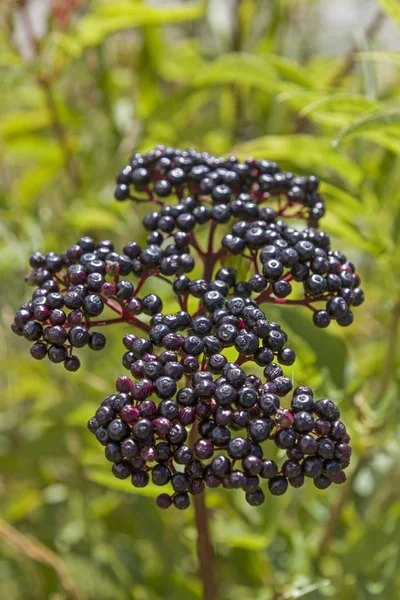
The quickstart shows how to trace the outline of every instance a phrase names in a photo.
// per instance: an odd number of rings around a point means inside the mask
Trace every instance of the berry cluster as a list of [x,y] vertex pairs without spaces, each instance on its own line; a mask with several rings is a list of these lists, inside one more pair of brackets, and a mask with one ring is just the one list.
[[[160,273],[161,268],[151,245],[142,250],[136,242],[126,243],[122,254],[115,253],[112,242],[105,240],[96,243],[90,237],[84,237],[61,254],[35,252],[30,258],[30,264],[33,270],[26,277],[27,282],[36,287],[30,300],[22,305],[15,315],[12,330],[32,343],[31,354],[35,359],[49,358],[52,363],[63,363],[67,370],[76,371],[80,365],[78,357],[72,354],[73,350],[86,346],[97,351],[105,347],[106,337],[102,334],[92,329],[121,321],[147,330],[147,326],[136,317],[140,314],[152,315],[162,309],[162,301],[156,294],[148,294],[141,298],[137,296],[141,286],[133,284],[127,277],[131,275],[142,276],[145,269],[148,276]],[[119,315],[117,319],[95,320],[107,309]],[[178,271],[186,271],[180,264]]]
[[[23,304],[15,316],[12,331],[32,342],[31,355],[40,360],[47,355],[52,362],[63,362],[68,371],[76,371],[80,363],[73,350],[85,346],[100,351],[107,341],[97,328],[124,322],[135,330],[125,335],[122,364],[130,373],[117,378],[116,393],[106,398],[88,424],[112,465],[112,474],[121,479],[131,478],[133,486],[144,487],[150,482],[170,488],[156,498],[158,507],[188,508],[191,495],[200,494],[207,487],[242,488],[250,505],[259,505],[264,501],[263,478],[273,496],[283,494],[289,486],[300,488],[309,477],[320,490],[344,482],[351,452],[348,434],[335,404],[327,399],[316,400],[310,387],[299,385],[293,391],[290,406],[281,406],[281,400],[292,391],[292,381],[282,370],[297,359],[280,324],[271,321],[260,307],[269,303],[299,305],[311,309],[315,326],[326,327],[333,320],[343,327],[353,322],[352,309],[365,300],[355,268],[342,253],[332,250],[329,236],[316,228],[325,210],[315,177],[298,177],[281,171],[275,162],[250,159],[242,163],[235,158],[224,159],[191,150],[182,151],[160,146],[144,155],[136,153],[117,177],[116,199],[153,203],[155,209],[144,216],[143,224],[148,236],[144,248],[135,241],[128,242],[119,255],[109,240],[97,242],[85,236],[63,253],[32,254],[27,282],[36,287],[31,300]],[[163,312],[163,301],[153,290],[161,281],[169,286],[168,312]],[[207,250],[202,247],[197,234],[208,228]],[[306,227],[288,225],[287,219],[306,220]],[[273,442],[274,454],[268,457],[268,443]],[[246,281],[240,280],[239,273],[246,271]]]
[[[248,256],[256,273],[240,286],[243,291],[262,293],[259,303],[303,294],[303,298],[288,302],[305,305],[312,309],[314,325],[322,328],[327,327],[333,318],[341,326],[349,326],[353,320],[352,307],[358,307],[364,300],[364,293],[359,286],[360,280],[354,266],[343,253],[331,249],[329,236],[313,227],[324,213],[322,200],[317,191],[318,181],[315,177],[295,177],[289,173],[282,174],[277,163],[249,159],[243,164],[234,158],[218,159],[207,154],[159,147],[143,156],[137,153],[117,177],[116,198],[129,197],[137,201],[149,200],[162,206],[157,210],[148,213],[143,220],[144,227],[150,231],[147,242],[160,246],[173,234],[176,248],[183,244],[191,244],[200,255],[204,254],[198,244],[195,235],[196,228],[210,222],[213,228],[234,221],[229,232],[221,237],[221,248],[215,257],[222,261],[232,255]],[[286,218],[306,219],[309,227],[302,230],[287,226]],[[164,259],[164,275],[171,275],[177,266],[175,256]],[[145,199],[130,195],[131,186],[137,192],[145,192]],[[159,200],[172,195],[180,201],[170,202]],[[324,309],[314,310],[314,304],[324,302]],[[180,278],[176,285],[181,289],[187,278]],[[276,210],[270,205],[272,201],[277,205]],[[159,188],[165,191],[164,196],[158,192]]]
[[[279,209],[279,215],[287,217],[304,217],[316,224],[325,212],[323,200],[318,192],[319,181],[315,176],[307,177],[296,176],[288,172],[281,172],[279,165],[275,162],[250,158],[242,163],[236,157],[224,158],[217,158],[205,152],[197,152],[192,149],[184,151],[168,147],[159,146],[146,154],[135,153],[128,164],[118,173],[115,194],[117,200],[131,199],[140,201],[150,199],[162,204],[162,200],[172,195],[181,198],[186,195],[196,198],[197,212],[193,215],[194,219],[178,219],[179,215],[172,215],[179,226],[192,228],[196,222],[206,222],[211,218],[220,223],[227,222],[231,216],[242,218],[255,218],[258,206],[276,203]],[[134,193],[145,194],[144,198],[135,196]]]
[[[215,378],[215,367],[211,371],[198,369],[186,378],[185,385],[177,391],[177,382],[185,373],[185,357],[179,363],[176,352],[166,350],[159,355],[146,354],[131,364],[131,370],[147,376],[135,382],[125,375],[117,379],[117,393],[107,397],[88,423],[88,427],[105,448],[105,457],[113,463],[112,472],[118,479],[130,478],[134,487],[146,487],[150,480],[157,486],[170,486],[170,493],[162,493],[156,498],[159,508],[167,508],[173,504],[180,510],[190,506],[190,495],[200,494],[206,487],[215,488],[221,485],[227,489],[240,488],[245,492],[247,503],[258,506],[266,500],[260,483],[266,478],[271,495],[283,495],[290,485],[297,488],[303,485],[306,477],[312,479],[317,488],[324,489],[334,483],[340,484],[346,480],[344,470],[349,464],[351,450],[345,426],[339,419],[339,409],[328,399],[314,400],[312,389],[301,385],[294,390],[290,409],[280,407],[280,397],[285,396],[292,388],[291,380],[282,375],[282,369],[274,363],[265,368],[266,383],[254,375],[248,375],[235,363],[218,364],[219,376]],[[275,460],[265,457],[265,443],[268,439],[287,455],[279,467]],[[135,340],[124,340],[130,348],[135,348]],[[188,426],[195,434],[188,437]]]
[[359,286],[360,278],[352,264],[343,253],[330,250],[330,238],[326,233],[310,228],[299,230],[289,226],[283,221],[260,219],[252,222],[238,221],[232,226],[232,232],[224,236],[221,244],[233,255],[241,254],[247,247],[252,253],[251,258],[254,263],[256,272],[248,281],[251,291],[261,293],[258,303],[267,302],[272,295],[279,299],[284,299],[292,295],[296,290],[296,283],[299,283],[304,295],[304,304],[311,307],[311,303],[325,302],[325,309],[313,310],[313,320],[316,327],[324,328],[328,326],[333,318],[341,326],[349,326],[353,321],[353,313],[350,308],[362,305],[365,295]]
[[[290,485],[300,488],[306,477],[312,478],[316,486],[322,489],[345,480],[344,469],[348,466],[350,454],[349,439],[338,409],[331,401],[324,399],[314,402],[313,392],[306,386],[296,387],[290,409],[280,407],[280,399],[291,391],[292,383],[274,359],[285,365],[292,365],[295,359],[294,351],[285,346],[287,337],[278,324],[269,321],[254,300],[232,296],[227,301],[219,290],[205,291],[201,301],[201,310],[192,316],[183,309],[174,314],[158,313],[151,318],[151,328],[147,338],[129,334],[124,337],[125,353],[121,361],[134,377],[121,376],[117,381],[117,395],[108,396],[87,425],[105,447],[106,458],[114,463],[112,469],[115,476],[124,479],[129,477],[136,488],[146,486],[150,480],[157,486],[172,485],[172,494],[164,493],[158,496],[157,505],[167,509],[172,503],[181,510],[190,505],[189,494],[201,493],[206,486],[244,489],[249,504],[258,505],[265,501],[259,478],[268,479],[269,490],[274,495],[282,495]],[[263,443],[272,439],[277,447],[286,451],[286,459],[279,469],[275,461],[264,457]],[[240,365],[250,360],[263,369],[263,380],[253,373],[248,376]],[[224,353],[233,346],[237,353],[236,362],[229,362]],[[229,269],[223,269],[219,276],[234,275]],[[192,427],[193,436],[188,445],[188,427]]]

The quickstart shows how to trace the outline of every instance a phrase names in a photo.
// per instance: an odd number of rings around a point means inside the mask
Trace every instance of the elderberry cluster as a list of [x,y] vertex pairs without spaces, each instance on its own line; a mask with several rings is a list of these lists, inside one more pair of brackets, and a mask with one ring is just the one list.
[[[112,471],[117,478],[130,479],[134,487],[144,487],[151,481],[157,486],[169,486],[171,491],[158,496],[157,505],[167,509],[172,503],[179,509],[188,508],[191,496],[202,492],[205,486],[243,489],[249,504],[258,505],[265,501],[260,481],[267,478],[269,491],[274,495],[282,495],[289,486],[301,487],[305,477],[312,478],[316,487],[322,489],[345,480],[344,470],[349,464],[350,450],[346,428],[339,418],[339,409],[328,399],[315,401],[311,389],[305,386],[296,387],[290,409],[281,408],[280,399],[292,391],[292,382],[274,360],[284,365],[292,365],[296,354],[286,346],[287,337],[278,324],[270,321],[254,300],[235,296],[226,299],[220,290],[205,291],[201,299],[201,309],[194,316],[183,310],[170,314],[157,313],[151,318],[148,336],[125,335],[124,343],[127,350],[121,361],[133,378],[122,376],[117,380],[117,394],[106,398],[88,425],[105,449],[106,458],[113,463]],[[287,455],[280,468],[275,461],[265,456],[265,442],[270,440]],[[248,359],[263,370],[263,379],[253,373],[248,375],[241,367]],[[220,275],[234,282],[232,270],[222,269]],[[226,354],[233,347],[237,354],[235,362],[229,361]],[[215,279],[222,284],[225,279]]]
[[[340,252],[331,249],[329,235],[310,226],[303,230],[288,226],[285,218],[306,218],[309,225],[317,223],[316,213],[306,213],[303,205],[300,211],[287,213],[288,208],[301,204],[299,194],[282,185],[283,180],[292,182],[295,188],[309,191],[301,197],[308,202],[317,194],[318,181],[314,176],[307,179],[281,173],[278,164],[269,162],[249,160],[242,164],[236,159],[217,159],[207,154],[159,147],[143,156],[136,153],[127,167],[118,175],[116,197],[121,186],[129,192],[129,184],[137,191],[146,191],[148,200],[161,204],[160,208],[149,213],[143,219],[144,227],[150,232],[146,241],[160,248],[173,235],[176,248],[181,244],[193,244],[198,252],[194,236],[197,227],[209,223],[216,225],[230,224],[230,231],[221,237],[220,259],[249,252],[255,274],[246,282],[241,282],[242,293],[263,293],[261,300],[267,302],[273,297],[282,299],[303,294],[304,299],[295,301],[313,308],[316,303],[324,302],[324,308],[314,309],[313,320],[315,325],[322,328],[327,327],[333,318],[341,326],[350,326],[354,317],[351,309],[363,304],[364,296],[354,265]],[[154,195],[158,182],[168,183],[169,178],[175,181],[175,186],[168,184],[166,196],[174,195],[171,202],[162,202]],[[172,274],[177,265],[175,255],[164,259],[164,274]],[[276,179],[280,182],[267,190],[260,184],[265,178]],[[277,210],[265,204],[277,199],[281,203]],[[202,184],[204,180],[213,182],[208,195]],[[183,172],[179,185],[172,175],[178,170]],[[175,285],[180,290],[187,278],[180,278]],[[143,179],[138,182],[139,173]]]
[[271,295],[283,299],[288,297],[301,285],[306,297],[313,301],[325,302],[325,309],[315,310],[313,317],[314,325],[323,328],[327,327],[333,318],[341,326],[349,326],[353,321],[353,314],[351,310],[364,302],[364,293],[360,286],[360,278],[352,264],[343,253],[330,250],[330,238],[326,233],[310,228],[299,230],[289,226],[283,220],[271,220],[259,219],[251,222],[240,220],[233,225],[232,232],[224,236],[221,244],[233,255],[241,254],[246,248],[250,250],[255,264],[261,263],[260,268],[261,273],[254,274],[249,280],[251,290],[259,293],[267,291],[265,301]]
[[[266,480],[271,495],[283,495],[289,486],[302,487],[306,478],[311,478],[318,489],[345,482],[345,470],[349,464],[351,450],[345,426],[339,419],[339,409],[328,399],[314,400],[312,389],[301,385],[294,390],[290,409],[281,408],[279,396],[285,396],[292,387],[291,380],[283,376],[281,368],[274,363],[265,369],[266,383],[254,375],[247,375],[238,364],[225,362],[218,377],[213,372],[199,369],[186,378],[186,384],[177,391],[177,381],[188,369],[174,351],[165,351],[158,355],[145,354],[133,371],[147,375],[135,383],[128,377],[122,375],[117,381],[117,393],[107,397],[88,423],[88,427],[105,448],[105,457],[113,463],[112,472],[119,479],[130,479],[134,487],[146,487],[151,480],[155,486],[169,486],[169,491],[157,496],[157,506],[167,508],[173,504],[179,509],[186,509],[190,504],[190,496],[202,493],[205,487],[215,488],[221,485],[227,489],[242,488],[249,504],[259,506],[265,499],[261,481]],[[270,441],[285,454],[280,465],[266,454],[266,444]],[[195,438],[189,440],[187,427],[195,425]],[[126,340],[128,347],[134,347],[134,341]]]
[[[157,498],[158,507],[185,509],[190,505],[190,495],[200,494],[207,487],[240,488],[251,506],[264,503],[263,481],[274,496],[285,493],[289,485],[298,488],[309,477],[320,490],[345,481],[351,453],[350,440],[337,406],[329,399],[317,399],[307,385],[297,385],[281,368],[293,366],[296,356],[279,324],[270,320],[261,306],[296,304],[312,309],[314,325],[325,328],[333,320],[343,327],[352,324],[354,308],[365,300],[354,265],[341,253],[332,249],[329,236],[316,228],[325,211],[316,178],[283,173],[274,161],[214,157],[208,154],[159,146],[146,154],[135,153],[117,178],[116,199],[152,203],[152,210],[142,218],[147,240],[143,248],[136,240],[126,243],[120,255],[109,240],[97,242],[86,236],[60,254],[35,252],[30,259],[31,271],[25,279],[36,288],[31,299],[20,307],[11,326],[14,332],[32,342],[32,357],[63,363],[67,370],[76,371],[81,363],[73,353],[78,348],[104,349],[106,338],[97,329],[123,322],[134,330],[124,336],[123,366],[130,372],[117,378],[116,393],[107,397],[87,424],[103,447],[117,479],[130,479],[134,487],[168,486]],[[164,310],[162,293],[154,293],[161,282],[170,287],[168,310]],[[282,401],[292,391],[290,406]],[[201,242],[204,232],[208,233],[207,245]]]
[[[160,200],[173,195],[179,198],[187,195],[196,197],[198,204],[194,218],[206,221],[211,218],[221,223],[228,221],[231,216],[243,218],[254,218],[254,200],[259,205],[278,201],[283,213],[292,211],[293,207],[300,209],[300,214],[316,223],[325,213],[323,200],[318,192],[319,181],[315,176],[308,177],[296,176],[288,172],[281,172],[279,165],[275,162],[250,158],[241,163],[236,157],[224,158],[215,157],[205,152],[198,152],[192,149],[183,150],[159,146],[145,154],[135,153],[128,164],[118,173],[115,194],[116,200],[142,200],[131,193],[144,193],[148,198]],[[193,219],[179,219],[184,227],[192,227]],[[172,221],[168,219],[168,227],[172,227]],[[177,222],[179,215],[173,215]]]
[[[67,370],[76,371],[80,366],[79,358],[72,353],[75,349],[86,346],[95,351],[102,350],[106,344],[106,338],[101,332],[91,330],[108,323],[98,319],[105,311],[117,313],[120,319],[135,324],[135,316],[141,314],[152,315],[162,309],[162,301],[156,294],[148,294],[139,298],[135,292],[135,286],[127,277],[131,275],[141,276],[145,269],[150,273],[154,270],[161,270],[160,260],[154,258],[156,254],[150,245],[143,250],[135,241],[126,244],[121,255],[115,252],[112,242],[104,240],[97,243],[89,237],[83,237],[61,254],[35,252],[30,258],[30,264],[33,270],[26,276],[26,281],[35,287],[31,300],[22,304],[15,315],[12,327],[13,332],[33,343],[30,350],[32,357],[39,360],[47,356],[52,363],[63,363]],[[180,264],[177,272],[182,272],[187,270]]]

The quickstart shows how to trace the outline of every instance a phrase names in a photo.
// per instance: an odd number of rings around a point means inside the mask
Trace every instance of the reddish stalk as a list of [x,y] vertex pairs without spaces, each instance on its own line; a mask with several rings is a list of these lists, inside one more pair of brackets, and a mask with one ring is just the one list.
[[143,273],[134,291],[134,296],[137,296],[143,284],[144,284],[148,277],[148,275],[147,273]]
[[140,198],[131,194],[130,194],[128,198],[136,203],[145,203],[152,202],[157,204],[164,207],[164,203],[150,195],[150,197],[148,198]]
[[[193,500],[197,533],[197,552],[199,563],[199,572],[203,587],[203,600],[217,600],[218,594],[214,570],[214,553],[211,540],[209,525],[209,514],[205,502],[205,493],[201,493],[193,496]],[[194,424],[191,429],[189,439],[190,446],[193,446],[197,434],[196,425]]]
[[120,315],[121,321],[125,321],[131,325],[136,327],[146,333],[149,333],[150,329],[149,325],[143,322],[136,317],[125,312],[123,305],[121,303],[119,306],[114,304],[111,300],[105,300],[105,304],[113,311]]
[[165,277],[162,275],[158,273],[159,274],[155,275],[157,278],[169,284],[170,285],[172,285],[171,281],[166,277]]
[[196,237],[192,231],[190,241],[191,245],[195,248],[198,253],[203,261],[204,261],[207,255],[204,252],[199,245]]
[[88,327],[86,328],[95,327],[100,327],[114,324],[118,323],[127,322],[125,318],[124,317],[120,317],[120,318],[111,319],[107,320],[95,321],[87,321],[86,326]]
[[[271,303],[283,305],[299,305],[304,306],[308,308],[313,311],[317,310],[312,304],[316,302],[324,301],[328,300],[330,296],[307,297],[298,300],[294,300],[282,298],[271,297],[271,292],[268,287],[268,289],[261,293],[256,299],[257,304],[260,305],[264,303]],[[290,279],[286,279],[287,281]]]

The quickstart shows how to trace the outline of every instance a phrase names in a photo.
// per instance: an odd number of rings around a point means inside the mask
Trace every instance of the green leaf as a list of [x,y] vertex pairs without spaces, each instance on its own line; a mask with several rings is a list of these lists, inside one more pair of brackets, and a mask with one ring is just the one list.
[[370,141],[386,149],[395,154],[400,155],[400,135],[396,136],[395,132],[391,131],[373,130],[375,131],[367,131],[361,134],[361,137]]
[[285,79],[305,88],[314,88],[313,82],[307,70],[301,65],[298,62],[285,57],[269,53],[262,53],[260,56],[269,64],[273,66],[280,75]]
[[242,144],[234,148],[232,152],[242,158],[249,156],[286,161],[297,168],[309,172],[313,171],[322,177],[334,173],[356,187],[363,179],[363,173],[359,166],[349,157],[338,152],[333,148],[328,138],[314,136],[303,134],[299,135],[266,136]]
[[335,138],[332,143],[336,147],[346,138],[370,131],[382,131],[382,128],[394,127],[397,129],[400,124],[400,109],[398,108],[387,108],[373,112],[373,113],[358,119],[348,126],[342,129]]
[[268,545],[268,538],[262,534],[258,534],[253,531],[246,533],[240,533],[229,536],[223,541],[231,548],[239,548],[243,549],[247,551],[251,551],[255,552],[264,550]]
[[232,53],[223,55],[211,62],[204,64],[203,68],[193,73],[193,84],[199,86],[230,84],[244,85],[250,87],[255,87],[270,94],[287,89],[293,89],[293,84],[281,81],[277,77],[277,73],[267,60],[250,54],[242,53]]
[[324,369],[328,372],[333,383],[340,388],[344,388],[345,372],[345,368],[347,360],[347,349],[345,343],[341,339],[326,331],[317,328],[312,325],[311,315],[311,311],[302,312],[298,307],[294,308],[287,306],[285,311],[282,315],[283,319],[294,333],[306,341],[314,351],[316,359],[316,364],[320,369]]
[[80,208],[79,211],[72,211],[64,217],[66,222],[82,231],[89,230],[97,230],[108,229],[111,231],[115,231],[118,227],[119,221],[118,216],[102,208],[86,207],[88,208]]
[[205,2],[188,5],[178,5],[165,8],[158,8],[151,6],[134,4],[124,1],[101,4],[95,12],[89,13],[78,22],[76,37],[84,47],[99,45],[105,37],[116,32],[136,27],[163,25],[188,21],[200,18],[205,12]]
[[[163,76],[168,80],[176,81],[186,85],[191,82],[196,72],[204,67],[205,63],[200,50],[200,49],[194,40],[185,40],[168,49],[161,58],[163,63],[161,65]],[[167,102],[171,102],[175,99],[175,95],[169,98],[167,96]],[[161,108],[165,107],[163,103]]]
[[61,153],[59,144],[56,140],[39,134],[37,135],[28,133],[8,140],[7,139],[6,146],[9,156],[16,162],[23,162],[27,159],[31,159],[37,162],[42,162],[51,163],[59,165],[61,160]]
[[342,218],[337,218],[335,214],[330,214],[325,224],[325,229],[329,234],[337,236],[338,239],[346,240],[351,246],[355,246],[366,253],[378,256],[385,250],[385,247],[380,240],[373,237],[365,239],[357,229],[356,226],[356,216],[351,222],[345,223]]
[[386,13],[396,21],[399,26],[400,24],[400,4],[398,0],[378,0],[378,2],[384,11]]
[[23,519],[42,505],[42,497],[39,489],[30,489],[25,491],[24,494],[18,494],[17,498],[10,495],[9,500],[10,500],[8,508],[6,510],[6,520],[18,521]]
[[354,223],[355,217],[366,212],[366,207],[360,200],[351,194],[327,182],[323,181],[321,183],[320,190],[327,201],[327,205],[328,211],[332,211],[336,214],[350,223]]
[[38,110],[21,111],[8,113],[7,116],[0,121],[0,134],[5,140],[18,136],[25,135],[28,133],[38,131],[48,127],[51,123],[50,115],[46,109],[36,109]]
[[302,116],[307,116],[316,111],[323,109],[327,109],[331,111],[349,112],[352,113],[366,112],[379,107],[379,103],[362,95],[343,93],[331,95],[330,93],[319,99],[313,101],[301,109],[300,114]]
[[29,206],[33,199],[37,197],[52,183],[59,173],[62,165],[61,156],[59,161],[52,161],[29,167],[17,181],[15,193],[20,202],[21,206]]

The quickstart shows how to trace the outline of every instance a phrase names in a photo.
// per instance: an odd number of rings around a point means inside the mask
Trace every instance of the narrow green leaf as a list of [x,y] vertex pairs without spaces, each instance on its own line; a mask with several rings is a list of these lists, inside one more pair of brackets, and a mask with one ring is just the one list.
[[194,19],[200,17],[204,13],[206,6],[206,2],[198,2],[184,5],[180,4],[170,5],[164,8],[157,8],[146,3],[131,2],[130,0],[119,0],[100,4],[96,10],[97,14],[109,17],[134,17],[140,24],[151,25],[167,23],[173,21],[183,21],[186,19]]
[[118,216],[102,208],[86,207],[88,208],[82,208],[78,211],[72,211],[64,217],[66,222],[83,231],[87,230],[93,230],[108,229],[111,231],[115,231],[118,227],[119,220]]
[[27,158],[38,162],[60,164],[61,156],[60,148],[57,140],[40,134],[30,134],[28,131],[26,134],[10,138],[6,143],[8,154],[14,162],[24,162]]
[[323,181],[321,183],[320,190],[324,197],[326,202],[328,211],[331,211],[343,219],[352,224],[357,217],[367,212],[364,204],[357,198],[351,194],[327,182]]
[[88,14],[79,21],[76,34],[77,38],[84,47],[100,45],[105,37],[116,32],[135,27],[164,25],[171,23],[176,23],[198,19],[205,13],[205,3],[199,3],[188,5],[169,6],[168,8],[157,8],[153,6],[134,4],[124,1],[100,5],[95,12]]
[[289,58],[269,53],[262,53],[260,56],[268,63],[275,68],[278,73],[285,79],[294,83],[302,87],[311,89],[314,87],[313,82],[306,69],[296,61],[289,59]]
[[21,206],[29,206],[34,198],[38,197],[54,180],[59,173],[62,165],[61,156],[59,162],[57,160],[39,164],[40,165],[34,165],[25,170],[21,177],[17,180],[16,189],[16,196],[19,200]]
[[395,154],[400,155],[400,131],[397,136],[394,131],[383,131],[376,130],[372,131],[367,131],[362,134],[361,137],[370,141],[394,153]]
[[[138,495],[152,498],[156,498],[160,493],[160,488],[151,483],[150,483],[144,488],[137,488],[132,485],[130,481],[122,480],[115,478],[110,471],[103,469],[88,469],[86,473],[87,478],[92,481],[108,488],[134,495]],[[170,491],[170,488],[163,488],[163,491]]]
[[264,550],[268,544],[268,539],[265,535],[254,533],[256,532],[252,531],[248,533],[239,533],[228,537],[225,541],[229,548],[240,548],[247,551],[251,551],[255,552]]
[[357,113],[362,112],[368,112],[379,107],[379,103],[368,98],[360,94],[351,94],[347,93],[333,94],[327,93],[327,95],[317,100],[313,101],[301,109],[300,114],[302,116],[307,116],[311,113],[323,109],[334,111]]
[[300,111],[304,107],[311,103],[320,101],[325,99],[327,95],[326,91],[305,90],[300,89],[287,91],[280,93],[277,97],[278,102],[287,102],[291,106]]
[[400,109],[398,108],[386,108],[382,110],[376,111],[371,114],[361,117],[348,126],[342,129],[334,139],[332,143],[336,148],[345,138],[369,131],[382,131],[382,128],[393,127],[397,129],[400,125]]
[[[338,337],[325,330],[322,330],[312,326],[311,312],[306,310],[302,311],[297,307],[293,308],[288,306],[282,316],[284,320],[295,334],[298,335],[308,343],[313,350],[316,358],[316,364],[320,369],[324,369],[328,372],[333,383],[338,387],[344,388],[345,368],[347,360],[347,349],[345,343]],[[323,302],[320,307],[323,308]]]
[[299,169],[309,172],[313,171],[323,178],[328,175],[334,173],[355,186],[361,182],[363,174],[359,166],[349,157],[336,151],[332,146],[328,138],[314,136],[303,134],[299,135],[266,136],[242,144],[234,148],[232,152],[243,158],[250,156],[257,158],[268,158],[274,160],[288,161],[292,165]]
[[51,122],[50,115],[46,109],[36,109],[38,110],[21,111],[8,113],[7,116],[0,121],[0,134],[5,140],[18,136],[41,130],[49,126]]
[[337,215],[331,214],[325,223],[325,229],[328,233],[336,236],[340,239],[346,240],[350,246],[355,246],[361,250],[372,255],[379,256],[385,249],[382,245],[381,241],[376,238],[374,239],[369,238],[365,239],[357,229],[355,226],[356,221],[356,217],[350,222],[345,223],[342,218],[337,218]]
[[285,90],[293,89],[293,84],[288,82],[283,82],[278,79],[276,71],[267,60],[250,54],[242,53],[224,54],[211,62],[207,63],[198,71],[193,73],[193,84],[199,86],[229,84],[235,84],[244,85],[250,87],[255,87],[270,94],[284,91]]

